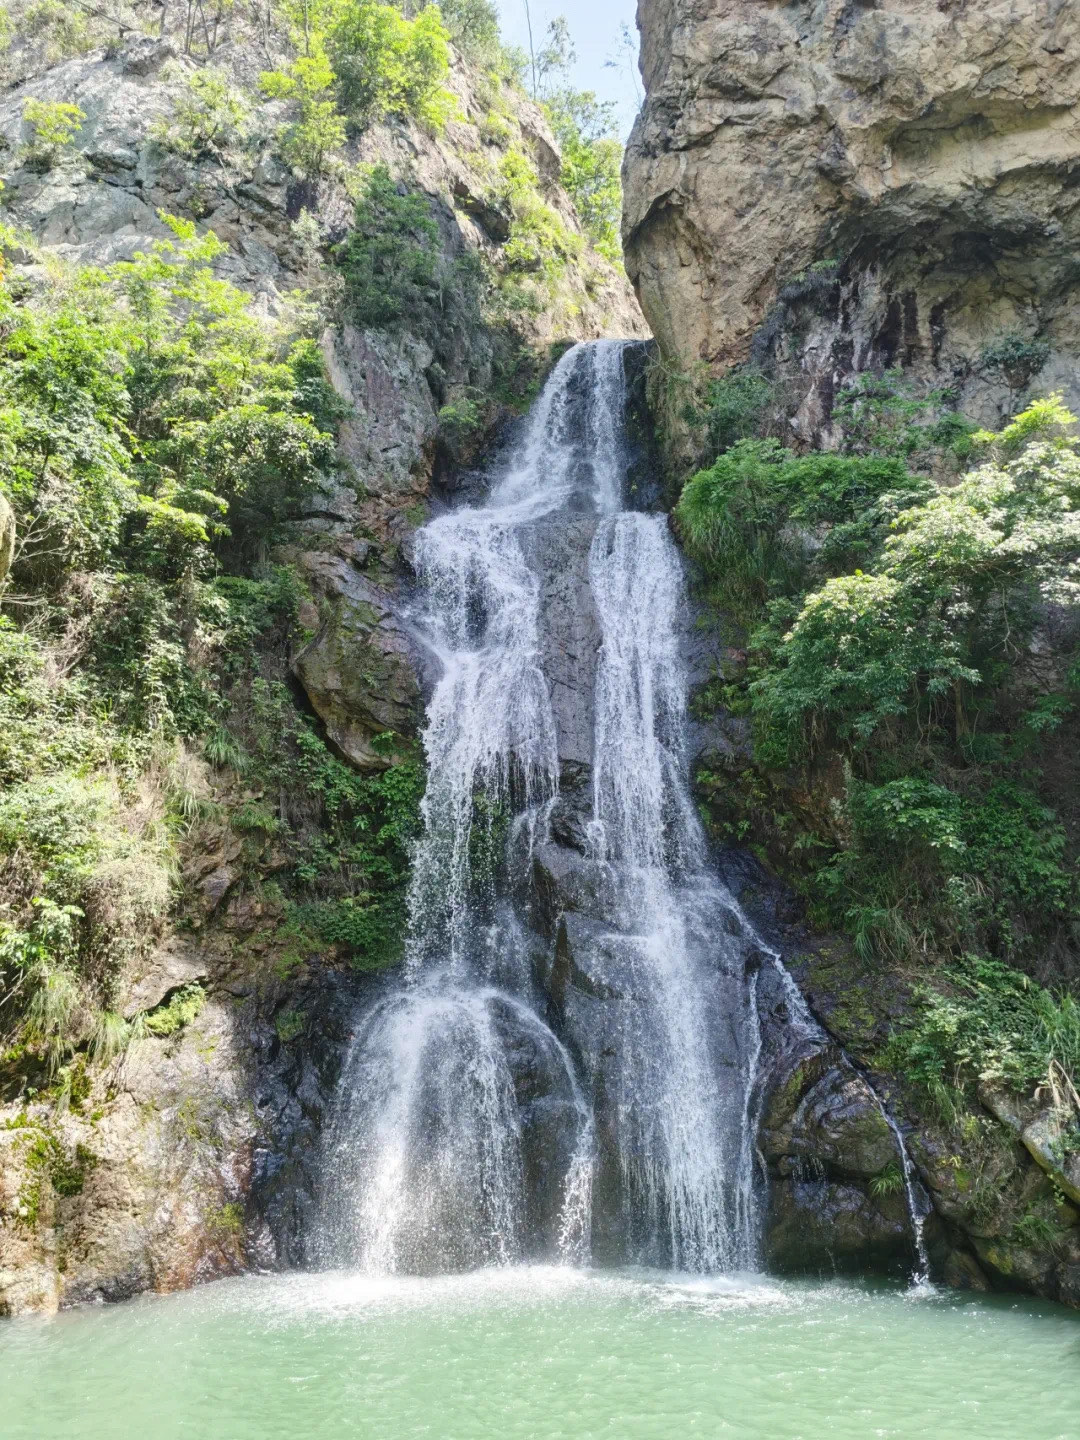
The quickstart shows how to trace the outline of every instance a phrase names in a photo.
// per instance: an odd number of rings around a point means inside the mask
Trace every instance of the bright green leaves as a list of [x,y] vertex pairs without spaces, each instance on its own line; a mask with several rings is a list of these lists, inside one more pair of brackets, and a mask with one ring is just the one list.
[[74,103],[52,102],[29,98],[23,104],[23,119],[31,137],[24,153],[25,162],[32,167],[47,171],[54,164],[63,150],[72,143],[86,117],[85,112]]
[[324,54],[300,57],[287,71],[266,72],[260,76],[260,87],[268,97],[296,100],[299,117],[281,131],[280,146],[283,158],[302,175],[313,179],[325,171],[329,156],[346,141],[345,121],[338,111],[335,95],[336,76]]
[[929,482],[910,475],[899,460],[879,456],[855,457],[824,453],[796,457],[773,440],[743,440],[724,452],[710,468],[695,475],[686,486],[675,513],[678,526],[691,551],[714,575],[721,602],[753,618],[770,599],[797,594],[815,576],[832,574],[869,557],[882,540],[897,509],[930,492]]
[[21,547],[13,574],[16,584],[56,584],[73,570],[129,563],[166,581],[209,572],[215,545],[248,526],[259,526],[261,536],[295,512],[333,462],[332,440],[314,424],[304,407],[318,389],[308,351],[300,374],[297,354],[281,357],[275,335],[251,313],[249,297],[213,274],[211,265],[224,248],[212,234],[198,238],[193,224],[164,216],[177,236],[104,271],[84,271],[10,311],[11,321],[0,344],[0,483],[16,508]]
[[406,19],[396,6],[373,0],[344,0],[329,26],[325,39],[330,60],[338,77],[342,103],[347,112],[365,124],[390,114],[411,116],[438,131],[456,108],[453,98],[443,86],[449,74],[448,35],[436,6],[425,6],[414,20]]
[[220,158],[227,148],[243,143],[250,131],[251,103],[232,86],[228,72],[220,67],[206,66],[181,75],[179,87],[173,98],[172,117],[156,122],[152,129],[155,138],[163,145],[188,159]]
[[891,576],[857,574],[829,580],[824,587],[807,598],[794,625],[774,653],[777,667],[768,669],[750,686],[754,709],[760,728],[763,761],[782,764],[831,740],[865,744],[891,718],[907,715],[922,695],[937,700],[958,682],[979,683],[979,671],[964,661],[961,646],[948,623]]
[[613,105],[599,102],[594,93],[563,89],[556,92],[546,103],[545,107],[561,150],[561,182],[573,200],[583,227],[597,251],[613,262],[620,262],[622,253],[620,231],[622,203],[621,170],[623,147],[617,136]]
[[[863,956],[904,964],[921,954],[995,953],[1006,958],[1032,954],[1036,935],[1049,945],[1061,944],[1078,898],[1064,829],[1040,795],[1037,763],[1074,712],[1076,675],[1062,611],[1080,601],[1080,443],[1058,398],[1037,402],[998,435],[967,436],[991,458],[956,482],[940,486],[905,469],[908,436],[886,397],[862,416],[892,453],[792,455],[774,441],[741,440],[687,484],[675,514],[680,531],[707,575],[715,600],[749,628],[747,674],[734,680],[735,703],[753,716],[755,762],[777,782],[796,765],[815,795],[827,789],[829,805],[799,842],[810,863],[804,881],[820,924],[844,924]],[[1062,655],[1037,638],[1049,615],[1065,638]]]
[[980,1080],[1022,1091],[1044,1083],[1055,1089],[1052,1069],[1080,1075],[1080,1006],[1071,995],[1056,996],[1003,962],[984,956],[965,955],[947,969],[938,987],[920,987],[916,994],[917,1008],[914,1017],[894,1034],[882,1061],[901,1070],[933,1096],[943,1098],[947,1105],[951,1087],[958,1082]]
[[[761,742],[772,764],[804,756],[832,740],[864,745],[891,718],[919,714],[926,718],[951,695],[956,729],[964,730],[964,687],[982,684],[985,671],[1030,629],[1038,603],[1075,604],[1080,598],[1080,456],[1076,439],[1059,433],[1071,418],[1056,401],[1040,402],[992,442],[1003,457],[942,490],[907,472],[900,460],[888,457],[817,454],[796,458],[773,441],[741,441],[687,484],[675,515],[689,546],[714,577],[720,601],[753,618],[772,600],[798,596],[823,575],[829,578],[799,601],[791,624],[781,609],[757,641],[767,659],[751,689]],[[865,564],[869,573],[837,574],[853,561]]]
[[345,276],[347,299],[353,317],[359,325],[385,326],[419,313],[435,298],[438,255],[438,229],[424,196],[412,193],[401,194],[387,167],[380,164],[372,168],[356,206],[354,228],[338,249],[337,258]]

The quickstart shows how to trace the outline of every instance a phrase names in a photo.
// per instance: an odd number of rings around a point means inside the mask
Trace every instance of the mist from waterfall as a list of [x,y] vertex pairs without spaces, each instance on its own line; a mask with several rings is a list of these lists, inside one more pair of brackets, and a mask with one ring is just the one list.
[[[413,618],[440,667],[423,735],[429,773],[411,885],[405,973],[359,1021],[340,1080],[326,1147],[318,1254],[321,1261],[376,1272],[431,1272],[554,1257],[585,1263],[595,1255],[594,1228],[603,1258],[656,1263],[702,1273],[749,1267],[756,1259],[755,1167],[749,1098],[760,1041],[746,958],[755,938],[709,864],[687,781],[687,682],[680,656],[686,605],[680,561],[663,516],[626,510],[625,347],[618,341],[571,348],[558,362],[487,502],[441,514],[417,534],[413,557],[421,598]],[[587,682],[576,706],[554,705],[544,587],[566,578],[574,545],[588,544],[582,604],[595,611],[595,635],[569,656]],[[576,848],[552,847],[557,814],[571,803],[560,731],[592,719],[592,753]],[[555,853],[588,903],[562,900],[542,933],[536,878]]]

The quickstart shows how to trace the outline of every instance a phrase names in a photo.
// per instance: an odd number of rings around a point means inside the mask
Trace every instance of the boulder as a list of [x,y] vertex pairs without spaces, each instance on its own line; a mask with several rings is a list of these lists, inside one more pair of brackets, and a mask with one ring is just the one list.
[[378,771],[403,758],[406,740],[415,735],[419,720],[421,695],[416,648],[400,618],[393,597],[359,573],[354,564],[337,554],[311,551],[302,556],[302,567],[325,602],[326,615],[318,632],[293,660],[292,669],[326,728],[327,739],[338,754],[364,772]]

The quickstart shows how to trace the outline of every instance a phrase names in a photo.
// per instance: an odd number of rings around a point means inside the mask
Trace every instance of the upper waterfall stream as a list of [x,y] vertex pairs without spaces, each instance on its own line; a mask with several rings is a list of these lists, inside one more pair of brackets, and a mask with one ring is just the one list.
[[424,731],[428,779],[415,862],[405,976],[362,1020],[343,1069],[329,1137],[319,1248],[324,1260],[376,1272],[428,1272],[545,1257],[647,1262],[706,1273],[748,1267],[755,1259],[757,1233],[748,1092],[760,1043],[746,961],[756,942],[733,900],[708,867],[686,777],[686,679],[679,654],[686,604],[680,562],[663,516],[626,509],[625,348],[619,341],[575,346],[558,362],[514,452],[493,481],[487,502],[442,513],[417,534],[413,553],[420,594],[414,621],[440,665]]

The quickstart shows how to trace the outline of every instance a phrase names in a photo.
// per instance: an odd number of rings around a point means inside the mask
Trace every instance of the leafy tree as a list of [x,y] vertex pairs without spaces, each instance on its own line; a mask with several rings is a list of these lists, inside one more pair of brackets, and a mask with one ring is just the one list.
[[593,92],[580,92],[565,88],[554,92],[545,105],[562,152],[561,181],[573,199],[584,228],[598,251],[612,261],[621,259],[620,229],[622,204],[621,167],[623,146],[617,137],[613,104],[599,102]]
[[173,100],[172,120],[159,120],[153,128],[154,136],[164,145],[189,159],[220,156],[228,146],[246,139],[250,122],[250,106],[246,99],[233,88],[227,70],[210,66],[195,70],[184,76]]
[[260,87],[269,97],[295,99],[298,103],[299,115],[297,120],[284,128],[280,140],[283,157],[303,175],[314,178],[325,170],[328,155],[344,143],[346,136],[344,119],[339,114],[333,92],[337,78],[325,55],[299,58],[287,71],[264,72],[260,79]]
[[419,315],[436,294],[437,245],[438,229],[423,196],[401,192],[384,164],[372,168],[356,206],[354,228],[336,252],[345,275],[348,304],[358,324],[381,326],[392,324],[409,315]]
[[490,63],[498,57],[501,50],[498,11],[492,0],[441,0],[439,8],[451,40],[466,56],[475,61]]
[[[775,720],[791,742],[799,716],[821,735],[833,732],[842,739],[868,740],[887,717],[909,713],[951,694],[956,737],[965,732],[964,687],[978,685],[1032,627],[1039,603],[1074,605],[1080,602],[1080,440],[1061,431],[1073,421],[1059,400],[1051,400],[992,440],[1002,457],[978,468],[961,481],[898,513],[871,575],[836,577],[804,600],[794,625],[774,651],[775,668],[755,683],[755,705],[766,727]],[[1026,448],[1005,459],[1020,435],[1027,437]]]
[[365,124],[388,114],[411,116],[438,130],[453,111],[453,99],[443,86],[449,72],[448,34],[437,7],[426,5],[415,20],[407,20],[395,6],[375,0],[344,0],[325,37],[329,56],[340,81],[340,91],[345,110]]
[[23,104],[23,119],[31,134],[31,140],[26,150],[26,160],[42,169],[50,169],[62,150],[72,143],[86,117],[84,111],[75,104],[60,102],[48,102],[30,98]]

